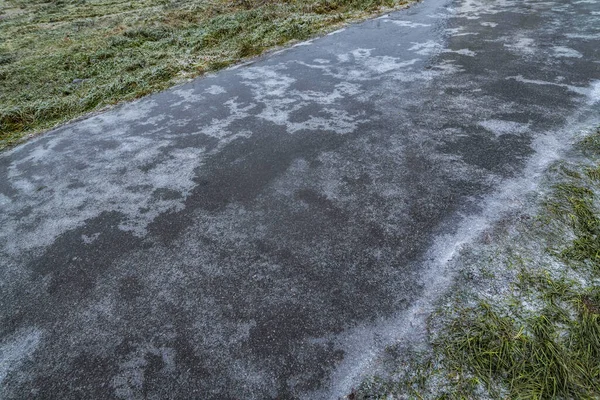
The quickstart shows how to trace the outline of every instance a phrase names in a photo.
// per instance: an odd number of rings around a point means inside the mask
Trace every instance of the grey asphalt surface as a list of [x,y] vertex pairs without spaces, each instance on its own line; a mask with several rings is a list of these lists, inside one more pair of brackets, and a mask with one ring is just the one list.
[[445,255],[436,253],[440,240],[452,246],[465,240],[458,231],[487,216],[481,204],[511,180],[526,178],[528,162],[550,157],[570,133],[594,126],[600,110],[600,3],[596,0],[565,1],[503,0],[427,0],[414,6],[189,83],[55,130],[0,155],[0,397],[6,399],[249,399],[336,398],[349,392],[373,366],[368,362],[401,332],[411,334],[410,318],[401,318],[438,284]]

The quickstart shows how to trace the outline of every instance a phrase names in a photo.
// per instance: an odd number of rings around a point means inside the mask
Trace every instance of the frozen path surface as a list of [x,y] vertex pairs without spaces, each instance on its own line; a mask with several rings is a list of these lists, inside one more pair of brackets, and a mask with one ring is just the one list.
[[0,155],[0,398],[61,399],[250,399],[335,398],[349,392],[384,346],[417,330],[412,321],[452,276],[443,263],[503,206],[518,200],[530,180],[530,173],[568,144],[572,133],[594,125],[600,109],[600,3],[596,0],[564,1],[504,0],[427,0],[412,7],[216,74],[60,128]]

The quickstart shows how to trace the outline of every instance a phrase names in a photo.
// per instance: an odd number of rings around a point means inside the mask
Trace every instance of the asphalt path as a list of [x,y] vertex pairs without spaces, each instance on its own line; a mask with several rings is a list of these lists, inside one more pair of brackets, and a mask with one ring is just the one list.
[[375,367],[372,363],[385,346],[420,331],[418,319],[453,278],[445,263],[489,221],[535,186],[535,173],[570,144],[575,133],[595,126],[600,110],[600,1],[426,0],[411,7],[322,37],[58,128],[0,155],[0,397],[6,399],[328,399],[344,395]]

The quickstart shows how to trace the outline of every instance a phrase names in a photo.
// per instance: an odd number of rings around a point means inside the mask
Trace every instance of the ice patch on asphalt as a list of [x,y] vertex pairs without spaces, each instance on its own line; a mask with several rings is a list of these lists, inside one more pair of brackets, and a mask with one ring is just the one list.
[[422,27],[427,27],[431,26],[431,24],[417,23],[409,21],[401,20],[387,20],[390,22],[396,25],[403,27],[415,28]]
[[215,95],[226,93],[226,90],[221,86],[217,85],[213,85],[209,87],[204,91],[210,94]]
[[579,52],[573,49],[567,47],[561,46],[555,46],[553,49],[555,58],[556,57],[569,58],[580,58],[584,56]]
[[[426,318],[434,311],[436,302],[448,289],[454,281],[454,273],[451,262],[460,252],[464,246],[473,242],[487,229],[507,214],[522,207],[524,196],[536,190],[540,179],[547,168],[561,157],[562,153],[569,147],[572,139],[578,135],[580,129],[568,124],[562,131],[538,137],[532,145],[536,152],[529,160],[520,178],[506,180],[492,193],[481,200],[480,212],[474,215],[463,215],[454,233],[440,235],[432,242],[434,243],[423,258],[424,266],[419,283],[423,286],[423,292],[407,311],[400,313],[397,317],[379,321],[374,324],[364,324],[348,330],[337,337],[339,347],[345,351],[346,356],[331,376],[331,398],[339,398],[347,395],[364,376],[365,371],[370,371],[384,348],[397,343],[411,343],[416,345],[427,336]],[[590,126],[589,122],[581,126]]]
[[579,94],[587,98],[588,104],[593,104],[600,101],[600,80],[592,81],[588,87],[583,87],[560,83],[531,79],[527,79],[520,75],[508,77],[505,79],[513,79],[519,82],[538,85],[547,85],[560,87],[568,89],[568,90]]
[[530,55],[534,54],[536,50],[535,41],[534,39],[521,37],[516,40],[509,43],[504,44],[505,47],[518,54]]
[[2,384],[10,372],[19,368],[19,366],[31,356],[39,345],[42,337],[42,331],[34,327],[18,332],[6,339],[0,345],[0,385]]
[[483,127],[487,130],[493,133],[497,136],[500,136],[508,134],[518,135],[527,132],[530,124],[525,124],[512,121],[499,120],[495,119],[491,119],[480,122],[479,125]]

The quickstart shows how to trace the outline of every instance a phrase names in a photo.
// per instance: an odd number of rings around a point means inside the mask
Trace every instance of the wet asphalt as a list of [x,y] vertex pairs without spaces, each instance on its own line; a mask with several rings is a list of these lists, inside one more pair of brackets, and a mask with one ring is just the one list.
[[372,367],[367,361],[396,339],[394,332],[411,332],[406,319],[397,319],[422,297],[427,283],[445,270],[431,267],[438,241],[458,241],[458,226],[468,226],[472,214],[482,216],[481,202],[507,181],[524,177],[528,161],[554,151],[542,143],[561,142],[565,133],[592,128],[600,110],[600,3],[596,0],[564,1],[504,0],[427,0],[408,8],[281,51],[57,129],[0,155],[0,399],[334,399],[348,393]]

